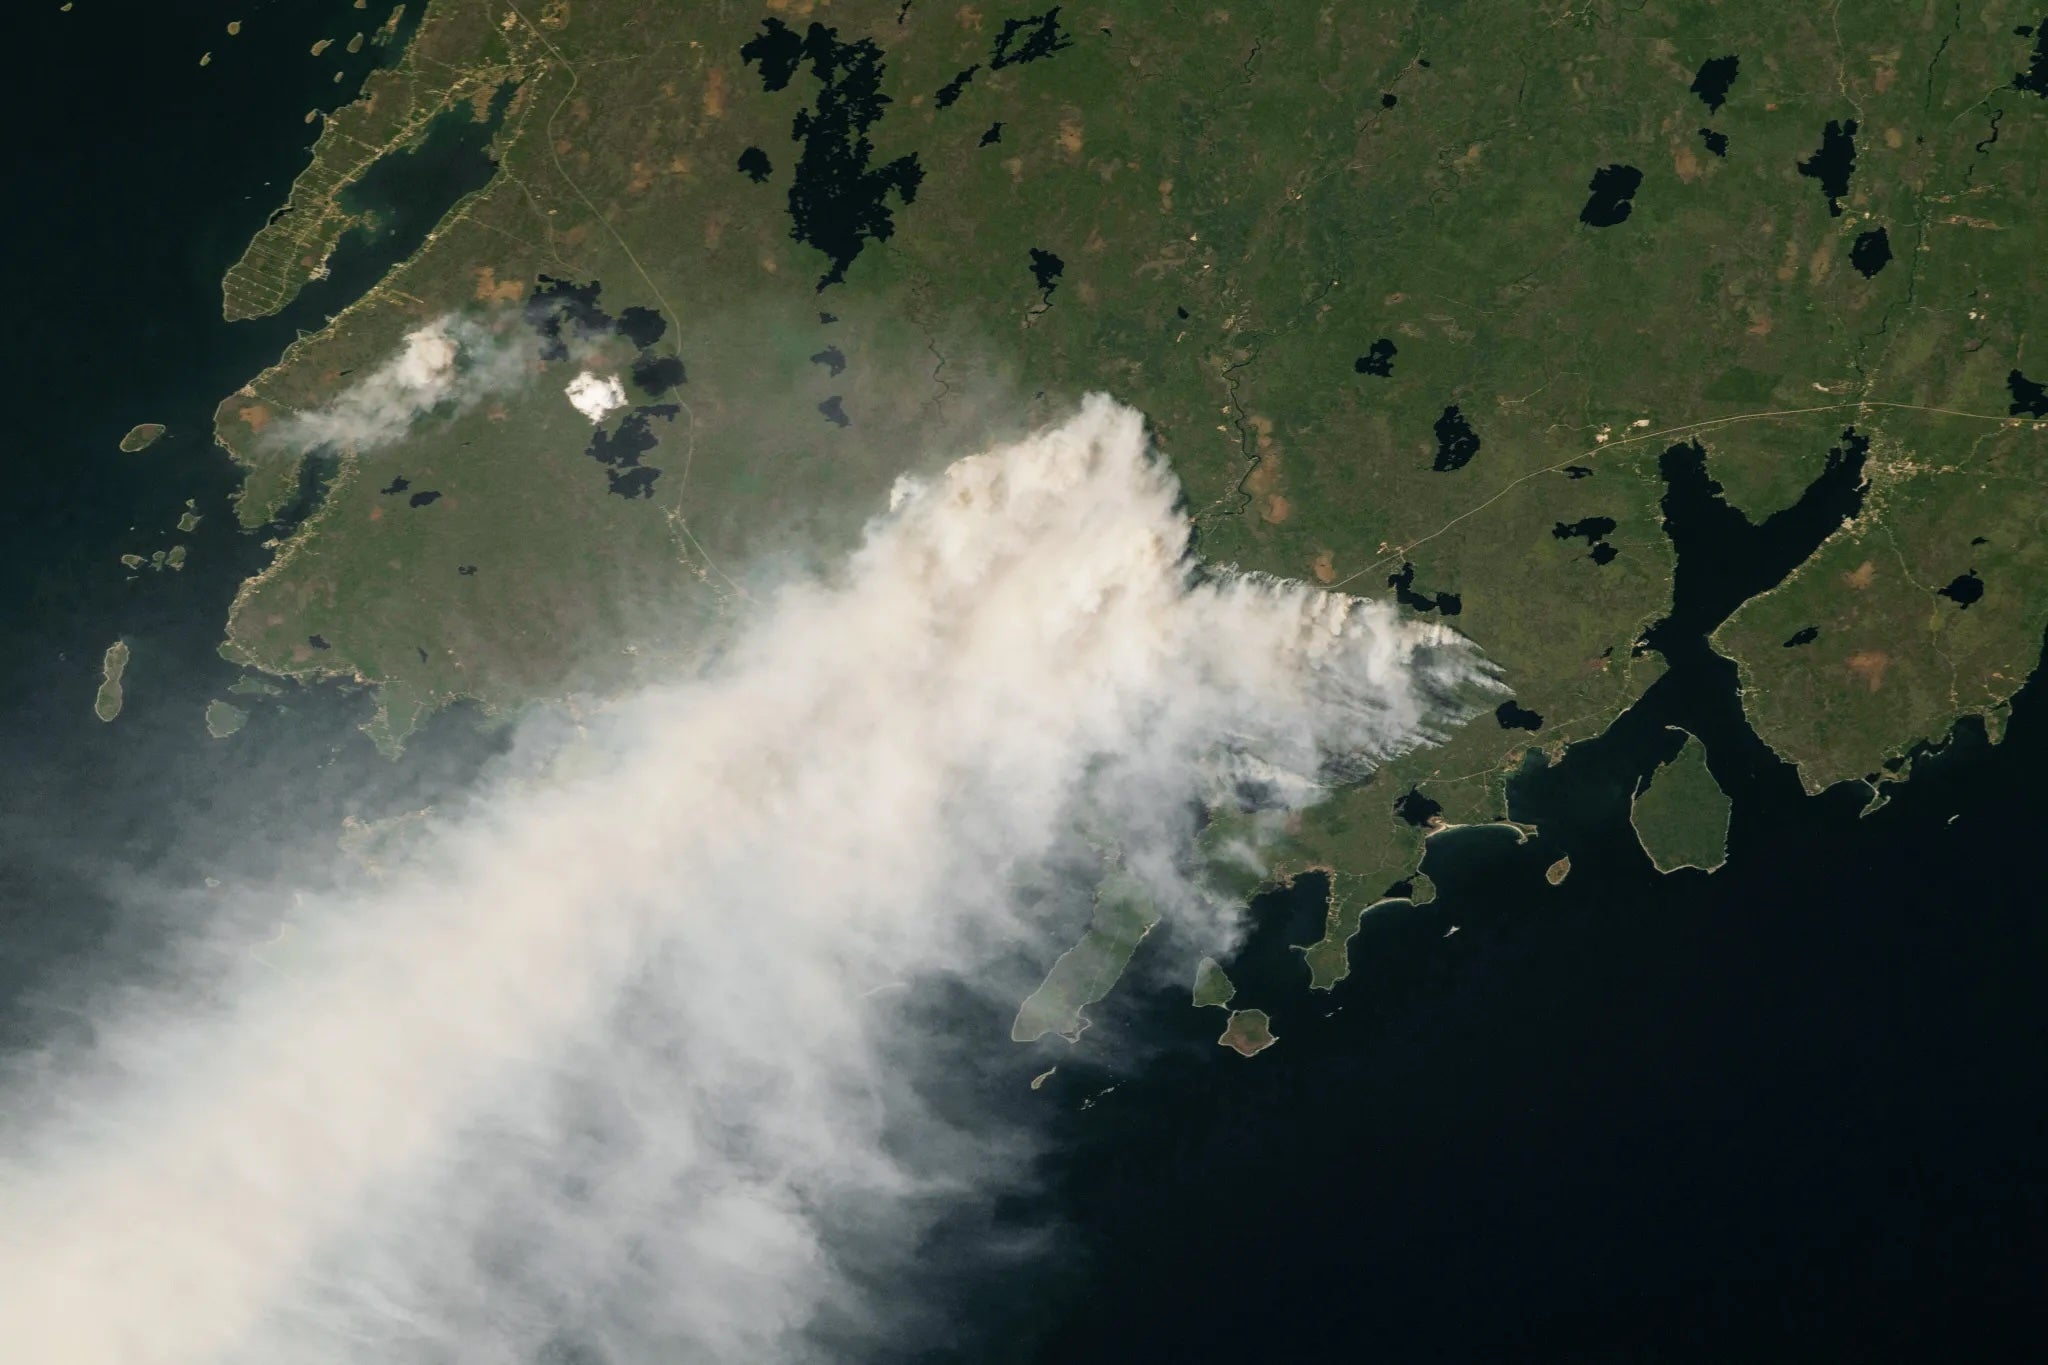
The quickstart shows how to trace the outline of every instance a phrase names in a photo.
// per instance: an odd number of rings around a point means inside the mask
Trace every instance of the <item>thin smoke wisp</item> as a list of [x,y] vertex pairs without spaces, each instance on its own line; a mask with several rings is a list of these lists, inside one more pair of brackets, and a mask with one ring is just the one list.
[[[1066,421],[900,485],[845,565],[764,596],[715,665],[607,709],[547,771],[480,792],[371,886],[293,897],[253,889],[190,934],[184,969],[95,997],[93,1042],[15,1069],[0,1148],[0,1339],[10,1360],[148,1365],[387,1365],[844,1359],[845,1342],[884,1342],[916,1306],[890,1302],[872,1270],[911,1253],[937,1211],[1014,1179],[1019,1135],[936,1107],[912,1080],[944,1053],[884,1007],[892,986],[936,979],[1017,1003],[1019,959],[1043,969],[1070,940],[1095,884],[1112,869],[1176,922],[1226,945],[1239,910],[1206,886],[1197,843],[1203,807],[1296,808],[1461,724],[1494,689],[1486,662],[1457,634],[1372,601],[1194,565],[1176,484],[1135,411],[1095,395]],[[251,921],[279,934],[252,950]]]
[[418,420],[438,410],[457,412],[518,385],[539,362],[539,348],[531,338],[502,326],[492,327],[471,318],[448,314],[407,333],[402,350],[352,386],[331,404],[294,414],[277,425],[273,439],[277,444],[301,450],[330,445],[364,451],[387,445],[405,437]]

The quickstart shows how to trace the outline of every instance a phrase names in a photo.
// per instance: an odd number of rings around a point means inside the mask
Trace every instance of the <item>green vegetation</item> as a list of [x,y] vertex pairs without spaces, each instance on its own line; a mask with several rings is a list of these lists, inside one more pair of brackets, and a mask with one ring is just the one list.
[[241,695],[272,696],[279,695],[283,689],[259,677],[245,674],[227,687],[229,693]]
[[1660,874],[1691,866],[1712,873],[1725,862],[1731,803],[1708,769],[1705,746],[1689,733],[1677,754],[1655,770],[1631,803],[1631,823],[1641,844]]
[[1211,958],[1203,957],[1198,964],[1193,990],[1192,1004],[1196,1007],[1226,1007],[1236,993],[1236,988],[1220,964]]
[[172,570],[182,570],[188,555],[188,547],[180,544],[153,551],[146,559],[139,554],[127,553],[120,556],[120,562],[130,570],[147,568],[153,571]]
[[[1872,447],[1868,511],[1836,536],[1777,590],[1748,602],[1716,635],[1715,646],[1740,666],[1745,709],[1760,736],[1798,769],[1808,791],[1864,776],[1879,779],[1885,758],[1944,735],[1958,714],[1982,714],[1996,737],[2008,699],[2037,663],[2048,618],[2048,547],[2036,530],[2045,484],[2037,467],[2042,437],[2032,422],[1958,432],[1950,422],[1896,422],[1897,433]],[[1966,574],[1983,584],[1983,596],[1965,607],[1940,592]],[[1785,642],[1811,628],[1812,642],[1790,647]]]
[[216,739],[228,738],[238,732],[246,725],[248,717],[247,711],[228,702],[216,699],[209,702],[205,711],[205,723],[209,735]]
[[94,706],[95,715],[103,722],[111,722],[120,714],[124,701],[122,680],[130,657],[130,647],[123,641],[116,640],[105,652],[103,658],[102,681],[97,691]]
[[146,450],[161,438],[166,429],[162,424],[152,423],[141,423],[130,429],[122,438],[119,444],[120,450],[125,453],[134,453]]
[[1224,1033],[1218,1039],[1219,1045],[1229,1047],[1248,1058],[1272,1046],[1277,1040],[1271,1029],[1269,1016],[1263,1010],[1252,1009],[1231,1012]]
[[[443,21],[419,31],[396,66],[371,73],[359,98],[328,118],[314,147],[312,164],[296,178],[287,202],[262,228],[223,280],[224,316],[231,321],[268,316],[282,310],[308,282],[321,277],[342,235],[365,220],[345,206],[346,190],[382,157],[417,145],[435,116],[468,100],[482,106],[501,78],[503,49],[488,42],[489,24],[481,4],[434,5]],[[404,7],[396,9],[382,33],[394,33]],[[312,49],[316,57],[333,41],[323,38]]]
[[1133,878],[1120,871],[1112,873],[1098,890],[1092,923],[1080,942],[1059,957],[1040,986],[1023,1003],[1013,1024],[1012,1038],[1019,1042],[1034,1042],[1051,1032],[1075,1041],[1086,1027],[1085,1007],[1105,997],[1122,974],[1136,948],[1157,921],[1158,912]]
[[[1308,814],[1271,846],[1270,885],[1316,867],[1332,874],[1328,931],[1307,953],[1312,982],[1335,986],[1363,910],[1415,872],[1426,835],[1392,810],[1414,788],[1453,826],[1505,818],[1502,783],[1520,762],[1599,733],[1662,672],[1631,646],[1670,603],[1672,551],[1660,525],[1658,453],[1698,438],[1730,501],[1759,520],[1796,499],[1846,425],[1872,438],[1866,510],[1785,586],[1742,609],[1720,632],[1758,731],[1816,786],[1866,773],[1970,711],[1993,718],[2034,664],[2048,617],[2048,551],[2031,532],[2045,433],[2011,413],[2006,381],[2039,331],[2037,183],[2048,105],[2009,88],[2039,14],[2002,0],[1960,10],[1697,3],[1457,10],[1265,3],[1062,16],[1068,44],[1046,59],[986,70],[1002,11],[848,3],[809,16],[878,47],[888,108],[870,131],[876,163],[914,153],[924,174],[915,199],[822,295],[822,255],[789,236],[790,121],[819,90],[808,65],[773,93],[738,55],[762,21],[758,9],[701,10],[656,31],[627,0],[507,10],[476,0],[432,0],[406,57],[328,122],[283,216],[260,233],[224,285],[230,317],[274,312],[319,272],[350,221],[340,191],[447,110],[516,84],[495,144],[498,178],[452,210],[419,253],[219,407],[216,434],[247,472],[238,517],[265,524],[298,488],[300,454],[264,441],[279,417],[325,403],[442,312],[508,320],[539,275],[602,283],[605,308],[656,307],[671,324],[660,348],[688,362],[683,409],[647,461],[665,471],[646,500],[610,496],[556,363],[518,394],[425,421],[397,447],[344,452],[323,503],[236,598],[226,652],[254,669],[306,678],[360,675],[381,689],[373,739],[394,755],[423,717],[461,697],[496,712],[579,688],[618,688],[705,649],[763,553],[834,554],[904,468],[974,447],[996,425],[1052,416],[1085,389],[1106,388],[1145,411],[1184,483],[1207,559],[1377,595],[1408,564],[1414,592],[1457,595],[1456,626],[1482,644],[1539,730],[1504,729],[1488,714]],[[1032,997],[1018,1030],[1075,1032],[1137,940],[1091,930]],[[1857,119],[1856,167],[1838,207],[1799,169],[1829,120]],[[1578,221],[1593,171],[1617,163],[1643,173],[1628,218],[1605,228]],[[1482,442],[1467,464],[1438,471],[1435,426],[1454,405]],[[1688,88],[1702,60],[1742,56],[1726,105],[1711,113]],[[1883,227],[1895,257],[1879,274],[1851,268],[1855,241]],[[416,510],[379,492],[401,473],[444,496]],[[1559,527],[1608,518],[1609,563]],[[1967,609],[1936,591],[1974,569],[1985,593]],[[1064,262],[1049,297],[1030,276],[1033,248]],[[774,163],[766,185],[733,170],[748,147]],[[945,109],[934,93],[973,63],[985,66]],[[1395,349],[1385,376],[1354,366],[1383,340]],[[850,362],[832,377],[809,358],[829,342]],[[853,423],[841,430],[814,410],[836,394]]]

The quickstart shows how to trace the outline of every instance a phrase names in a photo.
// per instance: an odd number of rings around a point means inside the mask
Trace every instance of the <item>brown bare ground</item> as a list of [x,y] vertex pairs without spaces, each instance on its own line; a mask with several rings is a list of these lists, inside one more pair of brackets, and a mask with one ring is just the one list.
[[1276,1040],[1270,1029],[1270,1024],[1262,1011],[1234,1011],[1219,1042],[1248,1058],[1272,1045]]
[[1084,129],[1078,114],[1071,114],[1061,120],[1057,141],[1063,153],[1069,161],[1077,161],[1084,146]]
[[1846,662],[1851,672],[1864,681],[1869,691],[1873,693],[1882,687],[1885,673],[1890,663],[1888,655],[1880,651],[1863,650],[1849,656]]
[[1676,142],[1673,156],[1674,170],[1683,183],[1690,183],[1697,179],[1700,173],[1700,164],[1689,143],[1681,140]]
[[498,281],[493,267],[481,266],[473,270],[477,282],[475,292],[476,300],[483,302],[518,302],[527,290],[525,284],[517,280]]

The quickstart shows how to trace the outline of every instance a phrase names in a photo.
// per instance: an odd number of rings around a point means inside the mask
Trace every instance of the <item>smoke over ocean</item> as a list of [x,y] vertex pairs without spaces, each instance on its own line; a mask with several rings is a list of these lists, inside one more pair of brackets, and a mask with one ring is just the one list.
[[[1443,737],[1491,688],[1489,667],[1461,637],[1383,606],[1282,581],[1196,570],[1174,482],[1133,411],[1096,395],[1065,423],[900,486],[838,572],[764,596],[715,666],[607,709],[536,778],[500,781],[433,825],[370,887],[310,894],[244,889],[213,923],[193,923],[175,967],[92,997],[93,1042],[19,1062],[0,1100],[0,1341],[9,1360],[150,1365],[731,1361],[823,1359],[815,1325],[880,1342],[907,1311],[847,1272],[909,1255],[938,1209],[997,1190],[1023,1166],[1025,1135],[939,1112],[909,1080],[944,1052],[877,1006],[890,987],[938,978],[1015,1000],[1034,983],[997,963],[1049,965],[1097,880],[1112,868],[1141,885],[1167,919],[1228,944],[1238,907],[1206,888],[1195,841],[1205,805],[1297,809],[1394,755]],[[389,376],[403,392],[354,414],[365,431],[411,418],[450,361],[431,335]]]

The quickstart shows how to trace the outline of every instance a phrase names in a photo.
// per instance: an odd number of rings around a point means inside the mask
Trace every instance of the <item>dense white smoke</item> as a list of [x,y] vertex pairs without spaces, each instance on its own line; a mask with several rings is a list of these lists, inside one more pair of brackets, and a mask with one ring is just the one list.
[[1227,939],[1233,912],[1201,887],[1196,811],[1253,795],[1268,807],[1294,807],[1464,719],[1488,671],[1460,637],[1382,606],[1275,580],[1195,572],[1171,474],[1150,454],[1139,414],[1096,396],[1066,423],[900,487],[843,571],[769,597],[714,668],[612,709],[547,780],[506,784],[436,830],[373,890],[273,910],[291,929],[199,987],[107,1002],[91,1054],[52,1061],[47,1081],[0,1098],[17,1121],[0,1155],[0,1340],[10,1361],[147,1365],[811,1359],[817,1317],[886,1333],[895,1306],[854,1292],[845,1260],[907,1254],[935,1207],[1000,1179],[1012,1135],[934,1113],[904,1079],[937,1053],[881,1007],[885,987],[937,976],[1017,992],[988,965],[1022,953],[1044,969],[1084,914],[1091,876],[1113,864],[1145,886],[1163,913]]
[[402,439],[418,419],[439,409],[457,413],[519,384],[539,358],[539,347],[530,334],[506,325],[511,319],[502,317],[496,329],[469,318],[449,314],[407,333],[403,350],[347,389],[338,399],[324,407],[292,415],[274,428],[277,442],[300,449],[332,444],[366,451]]

